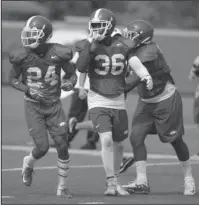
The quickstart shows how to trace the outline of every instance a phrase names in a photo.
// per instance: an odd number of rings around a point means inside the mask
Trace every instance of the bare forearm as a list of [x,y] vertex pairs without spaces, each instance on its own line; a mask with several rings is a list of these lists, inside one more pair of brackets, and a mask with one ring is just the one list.
[[79,80],[79,87],[82,88],[83,88],[86,80],[87,74],[88,73],[80,73]]

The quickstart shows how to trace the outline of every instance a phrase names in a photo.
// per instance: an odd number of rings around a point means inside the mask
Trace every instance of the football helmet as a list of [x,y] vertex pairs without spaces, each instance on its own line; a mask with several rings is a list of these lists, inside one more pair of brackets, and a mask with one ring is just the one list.
[[46,18],[42,16],[33,16],[27,20],[26,24],[21,33],[21,40],[24,47],[28,47],[33,48],[33,49],[37,47],[41,44],[44,43],[50,39],[52,35],[53,28],[51,22]]
[[123,34],[125,38],[128,38],[132,40],[133,42],[133,47],[137,47],[141,45],[141,44],[145,44],[150,43],[153,37],[154,32],[154,28],[147,22],[143,20],[135,20],[128,24],[124,30],[123,29]]
[[90,18],[89,25],[89,36],[93,38],[94,39],[100,40],[100,41],[104,39],[106,36],[110,36],[112,33],[114,29],[116,24],[116,20],[115,16],[111,11],[107,9],[102,8],[93,12]]

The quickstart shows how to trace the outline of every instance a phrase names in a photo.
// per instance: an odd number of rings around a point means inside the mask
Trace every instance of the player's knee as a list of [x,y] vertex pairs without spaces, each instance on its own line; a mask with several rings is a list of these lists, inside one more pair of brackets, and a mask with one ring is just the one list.
[[57,150],[59,160],[60,159],[64,160],[69,158],[68,148],[68,144],[66,140],[65,141],[65,136],[56,136],[55,138],[54,136],[54,140]]
[[130,135],[130,141],[133,147],[135,148],[140,146],[144,144],[144,137],[145,139],[144,135],[139,132],[140,131],[135,128],[134,130],[132,127],[132,131]]
[[100,138],[101,142],[102,149],[103,148],[107,148],[105,149],[110,148],[111,148],[113,144],[112,136],[112,132],[105,132],[103,133],[99,133]]
[[38,147],[40,152],[40,157],[41,157],[45,156],[49,149],[49,143],[42,143],[44,144]]

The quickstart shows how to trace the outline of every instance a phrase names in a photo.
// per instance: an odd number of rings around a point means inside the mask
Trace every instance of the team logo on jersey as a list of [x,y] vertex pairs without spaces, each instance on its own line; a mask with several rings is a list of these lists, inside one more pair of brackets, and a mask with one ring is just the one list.
[[67,124],[64,122],[62,122],[58,125],[61,127],[65,126]]

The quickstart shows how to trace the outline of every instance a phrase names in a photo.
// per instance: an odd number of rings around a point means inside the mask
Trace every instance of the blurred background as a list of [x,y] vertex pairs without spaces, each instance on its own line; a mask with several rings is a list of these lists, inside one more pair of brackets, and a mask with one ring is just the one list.
[[48,17],[53,23],[55,31],[51,41],[66,44],[73,45],[75,41],[84,38],[86,34],[87,25],[90,14],[97,8],[104,7],[112,10],[116,15],[118,27],[121,27],[132,20],[137,18],[146,20],[153,24],[156,29],[155,39],[164,52],[167,59],[171,67],[174,77],[179,88],[182,93],[189,93],[193,91],[193,86],[191,82],[189,82],[187,77],[192,61],[199,52],[199,1],[112,1],[102,0],[80,1],[51,1],[42,0],[38,1],[2,1],[2,69],[2,81],[3,85],[8,85],[8,74],[11,66],[8,60],[8,53],[10,49],[21,44],[20,33],[24,25],[24,23],[30,16],[39,14]]

